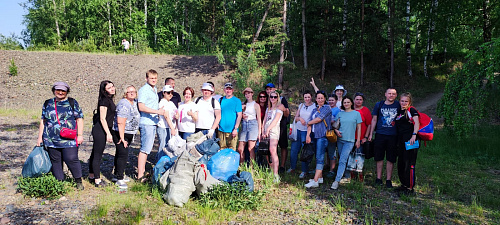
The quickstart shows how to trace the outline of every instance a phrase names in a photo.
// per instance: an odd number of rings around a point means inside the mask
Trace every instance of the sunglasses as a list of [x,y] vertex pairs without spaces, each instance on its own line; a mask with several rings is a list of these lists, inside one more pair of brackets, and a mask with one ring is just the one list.
[[168,94],[172,94],[174,92],[172,91],[165,91],[162,93]]
[[325,92],[320,90],[315,93],[317,94],[325,94]]
[[266,96],[259,96],[259,98],[266,98]]
[[270,96],[270,98],[275,99],[279,98],[277,97],[279,96]]

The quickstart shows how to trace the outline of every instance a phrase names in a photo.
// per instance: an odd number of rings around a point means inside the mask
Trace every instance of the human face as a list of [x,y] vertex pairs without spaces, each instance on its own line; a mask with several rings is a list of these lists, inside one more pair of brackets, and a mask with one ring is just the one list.
[[192,100],[192,94],[190,90],[186,90],[184,96],[185,102],[188,102]]
[[329,97],[328,99],[328,103],[330,107],[336,107],[337,100],[333,97]]
[[259,94],[259,102],[264,103],[267,101],[267,97],[263,94]]
[[341,99],[343,96],[344,91],[342,90],[336,90],[335,93],[338,98]]
[[393,102],[394,102],[397,96],[397,91],[394,89],[387,89],[386,94],[385,92],[386,101]]
[[273,93],[269,95],[270,101],[271,102],[273,106],[275,106],[278,100],[278,95],[275,93]]
[[116,90],[115,89],[114,84],[112,83],[108,83],[105,88],[106,92],[110,95],[114,95]]
[[165,83],[165,85],[169,85],[173,88],[171,89],[175,89],[175,80],[171,79],[169,80],[167,80],[169,81]]
[[347,110],[351,109],[353,103],[352,103],[350,99],[347,98],[343,100],[343,103],[342,103],[346,111]]
[[354,100],[354,105],[356,108],[360,108],[363,104],[364,100],[363,101],[363,97],[359,96],[356,96]]
[[232,97],[233,93],[233,89],[229,87],[228,87],[224,89],[226,96],[227,97]]
[[154,87],[156,85],[157,81],[157,79],[158,75],[156,75],[150,74],[146,79],[147,82],[150,86]]
[[317,102],[319,106],[323,106],[324,105],[326,100],[324,95],[322,94],[317,94],[316,97],[316,102]]
[[202,89],[202,91],[203,97],[208,98],[206,97],[211,97],[212,96],[212,92],[211,91],[206,89]]
[[270,93],[275,91],[276,89],[277,88],[267,87],[266,88],[266,92],[269,96],[270,94]]
[[303,95],[304,101],[308,106],[311,102],[312,100],[311,94],[305,94]]
[[66,99],[67,95],[67,91],[58,89],[57,88],[54,92],[54,94],[57,100],[61,101],[62,100]]
[[410,99],[406,96],[402,96],[400,99],[400,104],[402,109],[408,109],[410,105]]
[[173,96],[173,90],[170,91],[164,91],[163,94],[164,98],[168,100],[169,102]]
[[248,101],[251,101],[253,97],[253,92],[250,92],[248,91],[244,93],[245,97]]
[[135,88],[133,87],[128,87],[127,90],[126,94],[126,98],[131,101],[133,101],[137,96],[137,92]]

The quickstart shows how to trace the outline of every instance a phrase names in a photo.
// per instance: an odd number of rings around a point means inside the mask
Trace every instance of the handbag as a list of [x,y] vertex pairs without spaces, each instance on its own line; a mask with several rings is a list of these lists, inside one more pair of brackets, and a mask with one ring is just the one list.
[[305,143],[303,146],[300,156],[300,161],[305,162],[309,162],[312,160],[314,155],[315,155],[315,151],[313,143]]
[[261,139],[261,141],[259,143],[258,148],[257,155],[270,155],[269,144],[269,138],[265,138],[267,139]]
[[326,137],[329,142],[332,143],[336,143],[337,141],[337,136],[334,131],[335,130],[328,130],[326,133]]
[[[71,129],[62,127],[60,131],[60,135],[62,138],[69,139],[76,139],[77,135],[77,130],[75,129]],[[56,117],[59,125],[61,126],[61,124],[58,117],[56,101],[54,101],[55,103],[54,107],[55,109]],[[75,121],[75,123],[77,127],[77,123]]]
[[[292,141],[296,141],[297,139],[297,128],[296,123],[294,118],[293,122],[294,121],[290,126],[290,130],[289,139]],[[299,108],[298,112],[300,112],[301,107],[302,109],[302,103]]]

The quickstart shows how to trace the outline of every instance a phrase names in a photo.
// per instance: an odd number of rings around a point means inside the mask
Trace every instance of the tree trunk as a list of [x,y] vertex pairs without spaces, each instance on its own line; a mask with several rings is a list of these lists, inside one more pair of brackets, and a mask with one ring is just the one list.
[[406,48],[407,66],[407,70],[408,76],[412,77],[411,58],[411,52],[410,33],[410,0],[407,0],[406,17],[406,42],[405,44]]
[[[324,80],[325,76],[326,68],[326,61],[327,43],[328,39],[326,35],[329,33],[329,28],[328,24],[329,18],[329,11],[327,6],[324,11],[324,28],[323,26],[325,36],[323,37],[322,52],[322,60],[321,71],[320,80]],[[326,0],[326,3],[328,7],[329,5],[329,0]]]
[[279,61],[280,63],[279,68],[278,87],[280,89],[284,88],[283,87],[283,77],[284,69],[283,65],[285,58],[284,52],[286,35],[286,26],[287,6],[287,0],[283,0],[284,4],[283,5],[283,35],[281,43],[280,55],[280,59]]
[[388,30],[389,46],[390,64],[390,70],[389,74],[390,82],[390,87],[394,87],[394,80],[393,82],[394,76],[394,42],[393,25],[393,10],[394,12],[393,3],[394,0],[388,0],[388,16],[389,20],[388,25]]
[[483,3],[483,10],[482,8],[483,16],[483,40],[485,43],[491,41],[492,35],[491,21],[489,13],[490,8],[489,5],[490,5],[489,0],[484,0]]
[[360,74],[360,85],[363,86],[364,86],[364,14],[365,0],[361,0],[361,23],[360,42]]
[[110,46],[112,46],[112,32],[111,25],[110,6],[110,2],[108,1],[106,2],[107,6],[107,12],[108,26],[109,42]]
[[346,35],[347,36],[346,32],[347,28],[347,12],[348,14],[347,5],[347,0],[344,0],[343,16],[343,20],[342,45],[342,69],[345,70],[347,65],[346,64],[346,57],[347,39]]
[[431,2],[431,6],[429,16],[429,24],[427,44],[426,50],[426,54],[424,58],[424,75],[427,79],[428,78],[427,61],[428,58],[432,59],[433,51],[433,40],[432,36],[435,28],[435,22],[433,18],[435,13],[435,8],[437,7],[438,1],[439,0],[434,0]]
[[304,69],[306,69],[308,68],[307,55],[307,49],[306,32],[305,28],[306,18],[306,8],[305,3],[306,5],[306,0],[302,0],[302,29],[303,53],[303,57]]
[[144,24],[147,29],[147,11],[148,13],[147,8],[147,0],[144,0],[144,16],[145,14],[144,20]]
[[158,10],[158,0],[155,0],[155,10],[154,27],[154,42],[156,48],[157,46],[157,26]]
[[250,56],[253,51],[253,48],[256,41],[257,43],[258,38],[266,18],[269,10],[272,5],[272,1],[269,1],[268,5],[265,11],[261,21],[254,36],[252,40],[251,47],[250,46],[248,57],[250,57]]
[[61,39],[59,26],[58,21],[57,10],[57,6],[55,0],[52,0],[54,7],[54,16],[56,29],[57,35],[58,39],[57,37],[58,46],[62,45],[61,44]]

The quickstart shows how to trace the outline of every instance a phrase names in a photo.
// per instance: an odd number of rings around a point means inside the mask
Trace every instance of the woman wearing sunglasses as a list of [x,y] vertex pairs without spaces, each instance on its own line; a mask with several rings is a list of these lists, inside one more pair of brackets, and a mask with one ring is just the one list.
[[277,184],[280,180],[278,173],[279,161],[277,153],[277,147],[280,134],[280,128],[279,124],[282,118],[283,112],[280,108],[281,103],[280,102],[280,98],[279,93],[274,91],[269,94],[269,98],[268,107],[266,110],[264,122],[264,128],[262,132],[262,138],[269,138],[270,140],[269,146],[269,150],[271,154],[271,167],[273,171],[275,177],[275,181]]
[[159,121],[157,125],[157,133],[159,141],[159,147],[157,157],[157,161],[164,155],[163,148],[167,147],[168,142],[171,136],[175,136],[177,132],[176,129],[175,116],[177,109],[175,105],[171,100],[173,96],[173,88],[169,85],[165,85],[162,90],[163,94],[163,98],[159,101],[159,108],[163,108],[166,112],[162,115],[160,115]]

